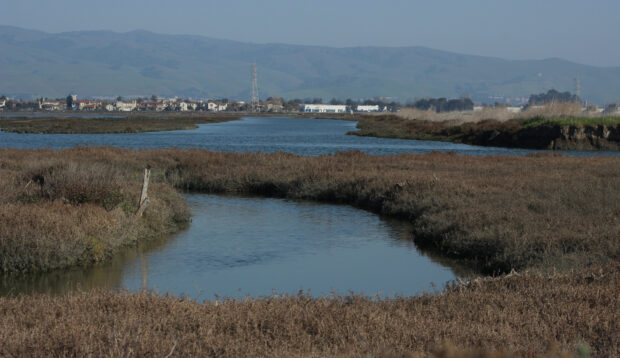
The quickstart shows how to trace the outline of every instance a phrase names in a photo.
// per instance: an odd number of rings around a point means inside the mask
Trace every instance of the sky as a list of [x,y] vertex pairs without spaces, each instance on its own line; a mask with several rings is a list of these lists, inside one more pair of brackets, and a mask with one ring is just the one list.
[[539,59],[557,57],[580,63],[601,66],[620,66],[620,31],[616,25],[620,15],[620,0],[437,0],[433,1],[401,0],[372,1],[368,0],[229,0],[225,1],[193,0],[0,0],[0,24],[53,32],[92,30],[108,30],[123,32],[139,29],[168,34],[188,34],[257,43],[281,43],[340,47],[361,46],[422,46],[461,53],[510,59]]

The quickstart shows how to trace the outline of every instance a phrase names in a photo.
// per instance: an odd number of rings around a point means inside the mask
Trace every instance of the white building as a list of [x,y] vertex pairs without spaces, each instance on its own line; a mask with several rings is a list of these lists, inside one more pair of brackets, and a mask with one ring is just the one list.
[[1,108],[5,107],[6,103],[6,101],[4,100],[0,100],[0,108]]
[[179,105],[179,111],[188,111],[188,104],[185,102],[180,102]]
[[65,102],[57,101],[44,101],[39,103],[39,108],[43,110],[51,111],[55,111],[64,109],[66,108],[66,104]]
[[379,110],[379,105],[358,105],[357,108],[357,112],[378,112]]
[[134,99],[134,101],[130,102],[117,101],[115,107],[116,105],[116,109],[119,111],[127,112],[135,110],[137,107],[137,103]]
[[346,105],[337,105],[317,104],[305,104],[301,106],[302,112],[317,113],[346,113]]
[[105,108],[105,110],[110,112],[115,110],[115,106],[111,104],[106,104],[104,108]]
[[518,106],[510,106],[505,109],[510,113],[520,113],[522,111],[522,107]]
[[207,106],[207,110],[216,112],[223,111],[227,110],[228,104],[226,103],[219,104],[214,102],[208,102]]

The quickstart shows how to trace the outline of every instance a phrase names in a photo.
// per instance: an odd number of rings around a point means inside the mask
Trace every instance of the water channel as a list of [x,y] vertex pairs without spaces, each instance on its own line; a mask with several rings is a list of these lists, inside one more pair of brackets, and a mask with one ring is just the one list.
[[354,292],[369,295],[395,296],[399,294],[410,295],[441,288],[445,282],[455,279],[460,271],[440,264],[419,251],[410,239],[410,227],[403,222],[389,221],[368,212],[347,206],[292,201],[280,199],[251,198],[194,194],[187,194],[186,198],[194,216],[189,229],[163,241],[126,249],[110,261],[87,269],[60,270],[44,274],[0,279],[0,295],[13,295],[21,293],[44,293],[61,294],[79,289],[104,288],[137,290],[148,289],[164,294],[186,295],[192,298],[213,299],[215,295],[239,298],[246,296],[267,296],[277,293],[296,294],[300,291],[317,296]]

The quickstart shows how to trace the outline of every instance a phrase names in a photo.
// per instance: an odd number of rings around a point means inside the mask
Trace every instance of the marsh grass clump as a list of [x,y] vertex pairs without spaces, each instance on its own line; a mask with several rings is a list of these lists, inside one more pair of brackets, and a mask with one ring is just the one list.
[[103,261],[123,246],[135,244],[141,238],[164,235],[188,220],[189,212],[183,200],[175,190],[160,182],[152,187],[152,208],[143,219],[136,219],[134,215],[140,191],[140,177],[131,175],[108,162],[92,161],[87,158],[69,158],[53,151],[23,152],[8,150],[0,159],[0,223],[0,272],[35,272]]

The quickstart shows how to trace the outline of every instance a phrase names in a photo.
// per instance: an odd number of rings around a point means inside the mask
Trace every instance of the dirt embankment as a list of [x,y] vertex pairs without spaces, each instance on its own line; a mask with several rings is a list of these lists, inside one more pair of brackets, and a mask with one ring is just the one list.
[[614,126],[598,125],[596,126],[542,126],[523,128],[515,133],[507,132],[502,132],[496,129],[474,133],[463,138],[462,143],[478,145],[520,148],[537,149],[570,150],[608,150],[615,151],[620,150],[620,125]]
[[[531,120],[515,120],[501,121],[488,119],[476,122],[457,124],[453,121],[446,121],[438,122],[422,120],[412,120],[389,115],[387,116],[357,116],[359,130],[348,134],[389,138],[444,141],[484,146],[535,149],[576,150],[620,150],[620,125],[616,119],[609,124],[586,123],[582,124],[555,124],[553,120],[541,120],[541,124],[531,125]],[[560,123],[564,120],[556,120]]]

